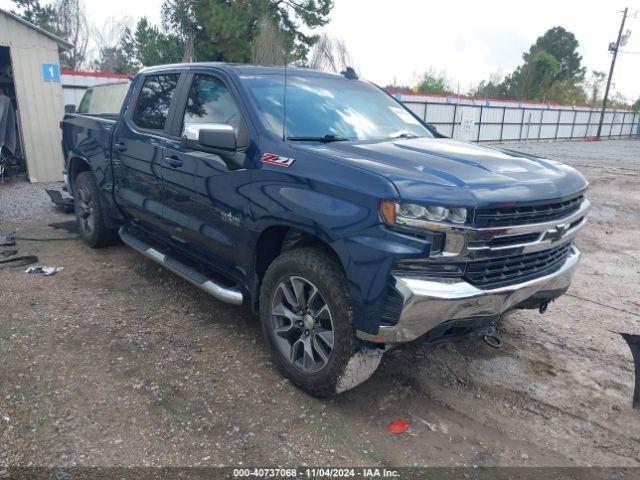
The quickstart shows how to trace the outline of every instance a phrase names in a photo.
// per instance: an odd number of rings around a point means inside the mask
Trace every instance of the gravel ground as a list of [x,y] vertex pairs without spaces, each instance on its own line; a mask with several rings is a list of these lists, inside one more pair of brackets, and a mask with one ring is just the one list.
[[[19,241],[20,254],[37,254],[43,263],[66,268],[52,277],[25,274],[22,269],[0,270],[0,446],[0,465],[72,466],[319,465],[438,466],[640,466],[640,413],[630,407],[634,383],[632,357],[617,332],[640,333],[640,294],[637,286],[640,266],[640,141],[622,141],[507,144],[503,147],[524,151],[577,165],[593,185],[588,195],[594,204],[589,225],[577,243],[585,255],[569,293],[551,305],[545,316],[533,311],[515,311],[506,316],[500,326],[504,346],[497,351],[481,343],[456,343],[435,348],[405,346],[389,354],[369,382],[332,400],[316,400],[290,385],[275,369],[263,343],[257,320],[243,309],[218,302],[125,246],[92,251],[77,240]],[[74,218],[54,211],[40,185],[0,184],[0,205],[4,231],[15,229],[22,236],[45,238],[70,237],[69,233],[47,227],[51,222],[67,222]],[[411,425],[403,435],[394,435],[385,430],[388,422],[402,418]]]
[[0,183],[0,228],[2,221],[12,221],[36,218],[44,214],[49,214],[52,210],[52,203],[45,189],[61,190],[65,182],[46,182],[34,184],[25,181],[24,177],[15,177],[17,178],[5,179],[5,183]]

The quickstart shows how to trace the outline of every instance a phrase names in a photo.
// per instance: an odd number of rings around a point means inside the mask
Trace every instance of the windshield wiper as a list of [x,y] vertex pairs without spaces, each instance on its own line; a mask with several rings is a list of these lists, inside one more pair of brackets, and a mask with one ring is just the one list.
[[349,139],[345,137],[337,136],[333,134],[326,134],[328,135],[313,137],[315,136],[295,136],[287,137],[287,140],[292,141],[305,141],[327,143],[335,142],[340,141],[349,141]]

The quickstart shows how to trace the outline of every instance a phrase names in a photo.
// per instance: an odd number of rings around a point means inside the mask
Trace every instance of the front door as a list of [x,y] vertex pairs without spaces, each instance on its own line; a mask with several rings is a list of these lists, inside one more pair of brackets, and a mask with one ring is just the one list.
[[[171,226],[173,238],[181,241],[188,247],[209,258],[217,265],[230,268],[239,263],[237,245],[246,240],[242,226],[248,203],[247,199],[250,179],[250,171],[230,164],[218,155],[185,147],[180,141],[174,141],[167,148],[162,166],[162,176],[166,187],[165,208],[165,218]],[[210,123],[231,125],[237,133],[239,145],[246,147],[248,133],[239,108],[226,84],[218,77],[207,74],[191,74],[184,83],[189,86],[188,95],[184,99],[181,108],[177,108],[174,123],[175,134],[183,135],[186,127],[194,123],[203,124]]]
[[166,144],[169,140],[167,132],[172,105],[175,101],[177,88],[180,77],[180,73],[163,73],[142,77],[134,92],[132,110],[123,113],[123,118],[114,134],[113,145],[114,191],[117,202],[126,212],[149,227],[160,227],[163,216],[163,188],[161,172]]

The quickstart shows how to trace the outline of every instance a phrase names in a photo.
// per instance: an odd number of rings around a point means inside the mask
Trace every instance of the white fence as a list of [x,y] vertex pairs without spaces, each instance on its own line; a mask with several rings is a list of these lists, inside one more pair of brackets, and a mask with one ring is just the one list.
[[[442,134],[452,138],[470,141],[517,141],[553,139],[575,139],[596,136],[601,109],[588,106],[569,106],[498,100],[475,99],[468,97],[445,97],[429,95],[419,95],[403,92],[391,92],[402,102],[424,120],[435,127]],[[606,110],[601,137],[627,137],[640,134],[640,113],[629,110]]]

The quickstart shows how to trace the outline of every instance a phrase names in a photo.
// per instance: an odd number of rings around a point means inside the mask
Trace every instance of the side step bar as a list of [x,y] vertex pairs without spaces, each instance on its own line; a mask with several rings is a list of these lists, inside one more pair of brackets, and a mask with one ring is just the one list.
[[136,250],[208,293],[219,300],[236,305],[241,305],[243,302],[243,294],[239,291],[235,289],[225,287],[215,282],[209,278],[166,254],[154,248],[143,241],[130,232],[124,225],[119,231],[119,236],[125,244]]

